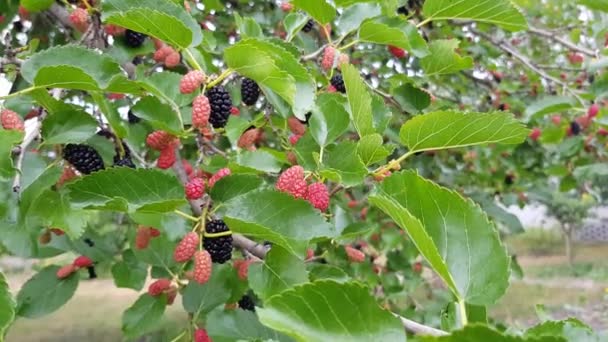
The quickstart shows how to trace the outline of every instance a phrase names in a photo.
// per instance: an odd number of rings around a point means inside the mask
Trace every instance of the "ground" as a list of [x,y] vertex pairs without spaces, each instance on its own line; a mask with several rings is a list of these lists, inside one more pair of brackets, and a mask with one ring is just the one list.
[[[533,234],[529,234],[508,241],[510,251],[519,254],[518,260],[526,276],[519,280],[514,279],[507,293],[489,312],[496,321],[522,328],[536,324],[539,320],[537,310],[555,319],[573,316],[578,317],[598,331],[608,332],[608,249],[608,245],[587,245],[577,246],[576,264],[570,268],[561,253],[559,237],[538,236]],[[110,279],[81,282],[76,294],[68,304],[50,316],[36,320],[18,319],[8,332],[7,342],[61,342],[84,341],[93,342],[118,341],[122,340],[120,329],[122,311],[136,300],[138,295],[135,291],[126,289],[117,289]],[[161,341],[169,341],[178,334],[186,318],[178,299],[177,303],[168,309],[165,321],[157,333],[140,340],[148,342]],[[10,275],[9,280],[12,289],[17,289],[27,279],[27,275]],[[544,308],[537,308],[537,304],[543,304]]]

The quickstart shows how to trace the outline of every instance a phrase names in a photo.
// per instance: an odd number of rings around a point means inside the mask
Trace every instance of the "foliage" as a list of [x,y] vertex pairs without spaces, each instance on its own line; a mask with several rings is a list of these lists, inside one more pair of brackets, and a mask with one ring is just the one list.
[[[13,299],[2,275],[0,285],[0,335],[16,317],[36,318],[55,311],[70,299],[84,276],[80,269],[110,268],[116,286],[140,291],[153,281],[166,285],[157,292],[152,285],[122,315],[124,337],[133,340],[156,329],[168,305],[179,301],[189,316],[188,328],[173,340],[191,340],[194,328],[205,328],[213,340],[310,341],[403,341],[414,336],[423,340],[478,341],[576,340],[576,336],[594,339],[592,330],[576,320],[546,323],[524,332],[490,323],[485,310],[505,294],[513,266],[500,234],[522,231],[521,224],[503,207],[528,202],[527,193],[550,181],[559,184],[557,199],[586,190],[603,193],[598,180],[605,176],[607,111],[603,106],[608,89],[603,6],[582,1],[580,6],[561,1],[333,0],[253,1],[81,0],[77,1],[5,1],[0,5],[7,41],[2,46],[2,71],[12,85],[2,104],[2,112],[11,110],[27,121],[24,133],[3,122],[0,131],[0,244],[9,254],[45,260],[61,254],[86,256],[93,266],[49,265],[32,277]],[[200,264],[176,262],[173,252],[188,253],[180,240],[191,231],[216,260],[233,243],[233,261],[213,264],[211,279],[203,284],[196,282]],[[88,144],[99,153],[80,156],[83,165],[105,166],[98,172],[79,172],[62,159],[66,144]],[[564,221],[580,222],[586,212],[576,199],[551,202]],[[245,106],[239,90],[244,76],[257,83],[262,94],[255,105]],[[206,75],[193,94],[183,90],[182,77],[195,69]],[[184,189],[192,178],[204,178],[205,195],[186,198]],[[290,171],[298,176],[277,186],[277,177],[294,164]],[[418,288],[429,292],[422,303],[409,297]],[[322,183],[327,191],[305,194],[311,183]],[[216,90],[222,85],[231,96],[230,102]],[[208,232],[207,227],[223,227],[220,218],[229,230]],[[209,106],[199,97],[209,95]]]

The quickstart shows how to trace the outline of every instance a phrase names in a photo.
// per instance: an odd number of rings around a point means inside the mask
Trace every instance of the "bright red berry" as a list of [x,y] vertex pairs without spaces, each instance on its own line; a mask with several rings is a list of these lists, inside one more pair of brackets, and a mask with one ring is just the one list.
[[58,279],[63,279],[68,277],[76,271],[77,269],[73,264],[69,264],[62,267],[57,271],[56,275]]
[[199,199],[204,195],[205,186],[204,181],[202,178],[192,178],[186,185],[185,188],[186,198],[190,200],[194,200]]
[[289,128],[293,134],[298,135],[304,135],[306,131],[306,126],[295,117],[290,117],[287,122]]
[[290,144],[295,146],[302,136],[303,135],[296,135],[294,134],[289,137]]
[[181,263],[189,260],[193,257],[197,250],[199,245],[199,238],[198,234],[194,232],[191,232],[186,234],[176,247],[174,251],[174,260]]
[[233,106],[232,108],[231,106],[230,114],[233,115],[238,116],[240,115],[240,111],[238,107]]
[[127,30],[124,28],[116,25],[108,24],[104,26],[104,28],[105,32],[109,35],[116,36],[122,35]]
[[328,209],[329,205],[329,193],[326,186],[322,183],[317,182],[312,184],[308,186],[308,195],[307,200],[316,208],[324,212]]
[[314,250],[310,248],[308,250],[307,248],[306,255],[306,260],[310,260],[311,259],[315,256],[314,254]]
[[412,265],[412,270],[416,273],[421,273],[422,271],[422,264],[421,262],[417,262]]
[[216,182],[225,177],[231,174],[231,170],[228,168],[223,168],[219,170],[209,179],[208,183],[209,187],[213,187]]
[[8,109],[4,109],[0,114],[0,122],[3,128],[7,130],[11,130],[24,131],[24,124],[22,119],[17,113],[13,111]]
[[399,59],[404,58],[407,56],[407,51],[406,51],[403,49],[395,46],[389,45],[388,48],[389,51],[394,57]]
[[167,57],[172,53],[175,51],[169,46],[165,45],[164,45],[156,49],[153,58],[154,60],[159,63],[164,62]]
[[173,146],[169,146],[167,147],[161,151],[160,155],[157,161],[157,166],[161,169],[167,169],[171,168],[174,164],[176,160],[176,154],[175,149]]
[[344,248],[347,255],[350,261],[356,263],[361,263],[365,261],[365,254],[361,251],[353,247],[349,246],[345,246]]
[[293,5],[289,2],[285,2],[281,3],[281,10],[285,12],[289,12],[293,10]]
[[161,235],[161,233],[158,229],[151,227],[149,227],[149,229],[151,237],[157,237]]
[[181,61],[181,57],[179,53],[173,49],[171,47],[171,52],[167,54],[167,55],[164,61],[165,66],[169,68],[173,68],[179,65]]
[[541,130],[539,128],[535,128],[530,132],[529,136],[533,141],[537,141],[541,135]]
[[74,28],[80,32],[85,32],[87,29],[89,25],[89,18],[88,14],[86,10],[81,8],[77,8],[69,15],[69,19],[72,24],[73,24]]
[[588,110],[588,117],[592,118],[597,116],[600,108],[598,104],[592,104]]
[[49,231],[58,236],[64,235],[65,234],[64,231],[58,228],[50,228]]
[[308,191],[307,184],[304,178],[304,171],[302,167],[298,165],[291,167],[283,172],[279,177],[276,184],[276,188],[280,191],[288,193],[297,198],[303,199],[307,198]]
[[337,92],[337,90],[334,86],[330,84],[327,88],[327,92],[329,93],[333,93]]
[[194,263],[193,280],[200,284],[204,284],[210,279],[212,271],[212,261],[211,256],[208,251],[204,250],[199,250],[194,255]]
[[600,127],[597,132],[598,135],[603,136],[608,136],[608,129],[604,128],[605,127]]
[[62,174],[56,184],[57,187],[60,187],[67,182],[77,177],[77,175],[74,169],[70,166],[65,166],[63,170]]
[[199,329],[201,328],[197,329],[196,329],[194,333],[194,342],[212,342],[211,338],[208,335],[205,329]]
[[177,138],[167,132],[163,131],[154,131],[147,136],[146,140],[146,144],[151,148],[155,150],[161,151],[165,149],[169,146],[174,144],[177,142]]
[[559,126],[561,123],[561,116],[557,115],[553,115],[551,119],[554,124]]
[[148,294],[152,296],[158,296],[171,288],[171,279],[162,278],[155,281],[149,285],[148,290]]
[[324,51],[322,57],[321,62],[321,66],[323,70],[328,71],[332,69],[333,68],[336,57],[336,49],[332,46],[327,46]]
[[237,270],[237,274],[240,280],[247,280],[248,276],[248,269],[250,265],[254,262],[252,259],[238,259],[240,260],[235,260],[233,265],[236,269]]
[[183,94],[189,94],[195,91],[205,82],[205,75],[202,71],[198,70],[193,70],[184,75],[180,81],[180,92]]
[[139,226],[136,233],[135,240],[135,248],[139,250],[142,250],[147,248],[151,239],[151,233],[149,227]]
[[85,256],[78,256],[73,262],[74,267],[83,268],[89,267],[93,265],[93,262],[89,257]]
[[192,125],[195,127],[200,129],[208,125],[211,111],[211,108],[209,100],[205,95],[199,95],[193,100],[192,109]]

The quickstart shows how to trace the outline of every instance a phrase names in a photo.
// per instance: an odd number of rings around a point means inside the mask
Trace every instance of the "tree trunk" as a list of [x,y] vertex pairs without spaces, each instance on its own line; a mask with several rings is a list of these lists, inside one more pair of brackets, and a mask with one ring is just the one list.
[[572,266],[574,261],[574,255],[572,247],[572,231],[571,229],[567,229],[564,233],[565,246],[565,250],[568,263],[569,266]]

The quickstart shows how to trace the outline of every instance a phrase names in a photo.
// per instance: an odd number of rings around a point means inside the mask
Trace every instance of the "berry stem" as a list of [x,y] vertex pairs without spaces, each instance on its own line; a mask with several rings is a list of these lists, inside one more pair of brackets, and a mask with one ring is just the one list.
[[19,96],[33,91],[38,89],[45,88],[42,86],[32,86],[10,94],[8,94],[4,96],[0,96],[0,100],[8,99],[11,98]]
[[186,54],[187,60],[190,65],[195,69],[201,71],[203,70],[194,57],[194,56],[191,51],[187,48],[183,50]]
[[415,26],[418,28],[419,28],[425,25],[431,21],[432,21],[433,18],[431,17],[429,18],[427,18],[422,21]]
[[356,39],[338,49],[341,51],[343,51],[359,43],[359,41],[360,40]]
[[326,25],[323,25],[321,26],[324,34],[329,44],[331,45],[332,43],[330,34],[326,27]]
[[458,302],[459,314],[461,323],[464,328],[468,323],[468,321],[466,309],[466,304],[464,300],[463,299],[459,299]]
[[399,165],[405,160],[412,155],[416,153],[421,152],[420,150],[411,150],[406,153],[398,158],[389,162],[385,165],[378,168],[372,172],[372,174],[377,175],[382,175],[387,171]]
[[229,236],[233,234],[231,230],[228,230],[223,232],[217,233],[207,233],[205,230],[203,233],[203,237],[208,238],[216,238],[225,236]]
[[173,339],[169,342],[176,342],[182,339],[182,337],[186,334],[188,330],[185,330],[183,331]]
[[197,222],[199,221],[199,219],[193,216],[187,214],[181,211],[176,209],[175,211],[174,209],[174,213],[182,217],[192,221]]
[[94,12],[96,10],[89,4],[88,0],[82,0],[82,1],[85,6],[87,11],[90,13]]
[[216,78],[212,81],[206,84],[206,88],[211,88],[222,82],[223,80],[231,74],[232,74],[233,70],[229,68],[224,71]]

